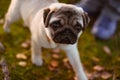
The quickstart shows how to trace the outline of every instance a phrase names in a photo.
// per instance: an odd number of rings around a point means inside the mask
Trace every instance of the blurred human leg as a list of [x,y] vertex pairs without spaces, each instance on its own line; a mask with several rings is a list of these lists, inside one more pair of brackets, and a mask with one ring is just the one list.
[[120,5],[120,1],[116,2],[112,0],[110,0],[108,5],[106,5],[106,6],[102,11],[100,15],[95,23],[93,27],[92,32],[97,38],[104,39],[105,40],[111,38],[114,34],[116,30],[117,24],[118,19],[120,19],[120,11],[119,13]]
[[99,13],[104,6],[107,2],[109,0],[83,0],[79,2],[76,4],[76,5],[83,8],[90,16],[93,16]]

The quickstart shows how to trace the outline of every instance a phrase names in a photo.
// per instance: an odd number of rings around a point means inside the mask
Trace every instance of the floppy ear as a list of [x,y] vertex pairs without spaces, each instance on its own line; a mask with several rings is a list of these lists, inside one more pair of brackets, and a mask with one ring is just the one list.
[[51,11],[48,7],[46,10],[45,8],[43,14],[43,18],[45,26],[46,27],[48,27],[49,21],[51,17],[54,12],[55,11]]
[[87,26],[90,21],[90,19],[87,13],[85,12],[84,11],[82,15],[83,21],[84,30],[85,30]]

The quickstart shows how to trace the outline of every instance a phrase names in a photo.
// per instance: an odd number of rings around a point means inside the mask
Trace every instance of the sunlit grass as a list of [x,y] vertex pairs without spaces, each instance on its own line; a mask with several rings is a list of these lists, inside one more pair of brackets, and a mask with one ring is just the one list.
[[[26,40],[30,39],[30,33],[28,29],[24,27],[23,26],[21,21],[20,21],[16,23],[11,25],[11,33],[9,34],[7,34],[3,31],[2,26],[4,25],[0,24],[0,40],[3,44],[5,46],[6,50],[5,54],[2,54],[5,58],[5,59],[8,64],[8,68],[9,66],[11,80],[48,80],[46,79],[50,78],[50,80],[73,80],[74,75],[75,76],[73,71],[70,69],[66,69],[64,65],[63,64],[62,60],[66,57],[64,53],[62,51],[61,54],[60,53],[61,57],[58,61],[60,67],[58,67],[57,71],[53,71],[53,72],[48,69],[48,65],[49,65],[52,58],[51,56],[52,54],[51,50],[47,49],[44,49],[43,52],[43,58],[45,62],[43,66],[39,67],[37,67],[31,63],[31,58],[30,60],[31,54],[30,56],[31,52],[30,49],[23,49],[20,44]],[[89,25],[85,32],[84,32],[79,40],[78,48],[79,50],[82,62],[86,70],[90,72],[93,72],[93,67],[96,65],[100,65],[104,67],[108,71],[112,74],[115,73],[116,76],[120,77],[120,34],[119,29],[120,31],[120,25],[118,25],[118,28],[116,33],[114,37],[111,39],[107,41],[103,41],[95,39],[93,35],[92,35],[90,31],[92,27]],[[20,67],[18,64],[19,61],[22,61],[15,58],[17,53],[24,53],[29,58],[25,61],[27,62],[27,66],[25,67]],[[6,11],[8,7],[10,0],[1,0],[0,3],[0,18],[3,18]],[[108,46],[110,48],[111,52],[111,54],[106,54],[106,53],[103,49],[104,46]],[[2,71],[0,66],[0,80],[3,80],[3,76]],[[97,58],[100,60],[97,62],[93,61],[93,57]],[[112,80],[112,78],[108,80]],[[103,80],[101,79],[99,78],[99,80]],[[65,2],[67,1],[62,1]],[[97,78],[96,80],[98,80]],[[1,53],[0,55],[1,56]]]

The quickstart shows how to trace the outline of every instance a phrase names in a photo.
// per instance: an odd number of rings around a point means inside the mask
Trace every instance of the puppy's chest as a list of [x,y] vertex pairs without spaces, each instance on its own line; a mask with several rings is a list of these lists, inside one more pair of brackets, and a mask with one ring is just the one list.
[[44,37],[41,35],[42,36],[38,39],[39,41],[40,46],[46,48],[56,48],[57,46],[58,45],[53,42],[49,41],[50,40],[46,38],[48,37]]
[[42,42],[41,40],[40,44],[42,47],[47,48],[56,48],[57,46],[57,45],[46,42]]

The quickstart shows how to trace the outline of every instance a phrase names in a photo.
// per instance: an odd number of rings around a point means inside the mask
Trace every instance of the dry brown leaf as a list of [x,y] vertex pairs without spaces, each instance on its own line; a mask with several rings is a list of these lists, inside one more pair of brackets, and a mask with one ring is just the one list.
[[98,78],[102,75],[101,74],[100,72],[94,72],[93,75],[94,77],[92,78]]
[[21,47],[26,49],[30,48],[30,40],[27,40],[21,44]]
[[71,65],[68,63],[64,63],[64,65],[66,68],[71,69]]
[[103,51],[104,49],[105,53],[111,56],[111,51],[109,47],[107,46],[103,46]]
[[92,60],[95,62],[99,62],[100,60],[100,59],[96,57],[92,57]]
[[57,69],[55,68],[50,65],[49,64],[48,69],[51,71],[55,71]]
[[17,64],[22,67],[26,67],[27,63],[25,61],[21,61]]
[[92,68],[96,71],[103,71],[104,69],[105,68],[99,65],[97,65]]
[[65,63],[69,62],[68,58],[64,58],[63,61]]
[[86,77],[87,75],[88,79],[93,80],[94,77],[93,73],[86,72]]
[[70,66],[68,58],[64,58],[63,61],[65,67],[69,69],[71,69],[71,64]]
[[54,53],[60,53],[60,49],[58,48],[56,48],[51,51]]
[[77,75],[76,77],[75,75],[74,80],[78,80]]
[[58,67],[59,64],[58,61],[54,60],[52,60],[50,64],[51,64],[51,66],[55,68]]
[[60,55],[55,53],[51,56],[55,59],[59,59],[60,57]]
[[16,56],[17,59],[21,59],[26,60],[27,58],[27,56],[26,55],[22,53],[18,53]]
[[102,79],[106,79],[105,80],[110,78],[111,76],[112,78],[112,74],[111,74],[107,72],[102,72],[101,77]]

